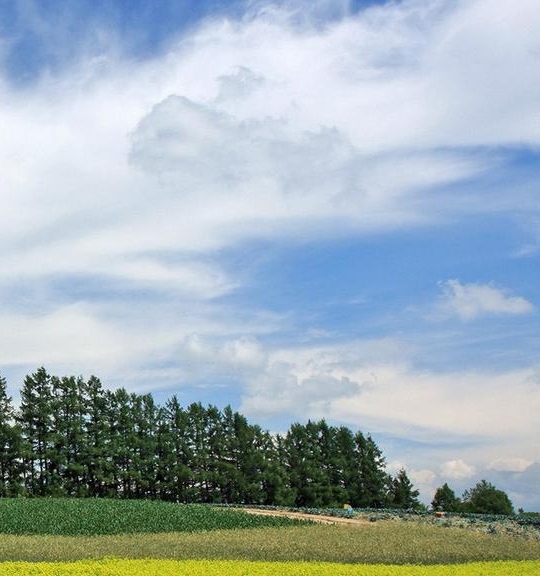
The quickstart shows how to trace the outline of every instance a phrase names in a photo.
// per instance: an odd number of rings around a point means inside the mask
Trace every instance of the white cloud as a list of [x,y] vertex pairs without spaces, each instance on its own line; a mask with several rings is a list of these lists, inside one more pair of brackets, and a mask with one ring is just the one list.
[[[523,446],[523,461],[537,460],[538,387],[531,383],[535,373],[527,367],[494,373],[469,371],[445,373],[415,369],[404,342],[386,340],[288,348],[279,342],[285,323],[280,315],[220,301],[247,280],[230,272],[220,258],[224,251],[254,238],[317,239],[326,236],[399,230],[468,214],[498,211],[530,217],[539,212],[536,197],[514,190],[480,189],[473,182],[501,163],[506,147],[540,145],[540,85],[537,81],[540,13],[536,2],[410,0],[388,3],[321,26],[280,10],[256,10],[242,21],[212,20],[194,28],[156,58],[135,62],[105,53],[16,91],[0,76],[0,200],[3,222],[0,228],[1,365],[70,365],[77,373],[87,366],[104,377],[145,378],[157,387],[170,382],[166,369],[182,382],[217,374],[234,374],[243,384],[243,409],[251,415],[325,416],[357,426],[427,442],[440,437],[476,438],[487,462],[512,458],[512,444]],[[498,287],[452,281],[443,284],[442,310],[467,320],[485,314],[526,314],[533,304]],[[429,482],[431,465],[413,465],[422,481]],[[272,348],[256,338],[272,331]],[[78,281],[92,294],[68,288]],[[318,14],[334,7],[322,1]],[[174,363],[173,369],[147,366]],[[307,336],[326,336],[323,330]]]
[[456,460],[451,460],[443,463],[440,468],[440,473],[443,478],[458,480],[474,477],[476,471],[475,467],[466,463],[460,459]]
[[420,491],[420,498],[424,499],[426,504],[430,504],[431,497],[434,493],[438,484],[438,476],[432,469],[416,469],[414,468],[410,469],[406,468],[408,476],[416,489]]
[[[5,223],[0,230],[2,281],[70,276],[88,269],[108,282],[149,290],[170,286],[205,299],[226,294],[238,283],[216,264],[198,260],[201,254],[227,247],[254,236],[316,236],[354,231],[370,232],[423,224],[460,210],[481,211],[509,205],[500,198],[469,197],[461,203],[441,194],[431,201],[432,190],[479,175],[499,161],[499,155],[461,150],[459,146],[534,144],[540,140],[534,119],[539,113],[535,79],[538,13],[534,1],[524,1],[518,7],[486,0],[451,6],[436,0],[385,4],[319,27],[289,18],[286,8],[254,13],[240,22],[213,19],[172,44],[167,53],[145,62],[129,62],[111,54],[85,60],[17,93],[0,83],[1,158],[0,195]],[[525,302],[510,300],[514,310],[524,309]]]
[[383,340],[275,350],[269,353],[265,369],[246,382],[241,410],[253,417],[287,414],[300,419],[307,414],[331,418],[362,429],[429,444],[469,440],[481,444],[483,453],[474,453],[475,459],[492,460],[503,455],[510,458],[517,443],[524,449],[523,457],[535,458],[537,451],[535,444],[538,411],[540,407],[540,390],[531,380],[535,373],[533,369],[510,370],[505,372],[456,371],[452,372],[421,371],[414,368],[407,359],[408,352],[397,341]]
[[507,458],[498,458],[490,462],[487,467],[488,470],[493,470],[503,472],[523,472],[535,463],[531,460],[515,457],[509,457]]
[[[98,246],[130,253],[145,249],[211,249],[260,231],[260,221],[271,220],[262,233],[287,233],[291,218],[301,219],[304,234],[325,219],[351,217],[362,230],[384,229],[441,217],[441,206],[436,210],[417,193],[431,187],[470,177],[498,162],[498,157],[465,155],[448,146],[539,142],[531,117],[538,113],[534,50],[538,15],[534,2],[521,2],[519,8],[485,0],[450,8],[443,2],[390,3],[320,28],[291,24],[277,12],[238,22],[214,21],[197,29],[154,60],[137,64],[105,56],[82,63],[21,97],[5,88],[0,95],[2,186],[6,225],[0,233],[7,245],[30,233],[41,240],[54,228],[72,241],[90,233]],[[150,182],[126,163],[132,133],[134,158],[153,172]],[[196,194],[207,196],[214,207],[210,216],[206,205],[184,196]],[[92,227],[78,230],[82,213]],[[498,82],[497,90],[484,81],[486,75]],[[470,115],[482,120],[472,131]],[[484,210],[487,205],[471,203],[469,209]],[[490,210],[498,203],[491,197]]]
[[80,305],[71,305],[38,315],[29,315],[0,312],[0,322],[3,327],[0,336],[0,364],[30,364],[35,366],[43,364],[44,359],[51,363],[85,367],[95,362],[108,366],[123,359],[125,355],[123,348],[121,333],[97,318],[89,307]]
[[418,470],[412,469],[408,474],[413,483],[415,484],[432,486],[437,477],[436,473],[432,470],[428,469],[422,469]]
[[462,284],[459,280],[455,279],[441,283],[442,294],[439,300],[436,312],[443,316],[457,316],[465,321],[474,319],[479,316],[493,314],[520,315],[530,313],[534,308],[530,302],[522,297],[509,295],[507,290],[495,287],[488,284]]

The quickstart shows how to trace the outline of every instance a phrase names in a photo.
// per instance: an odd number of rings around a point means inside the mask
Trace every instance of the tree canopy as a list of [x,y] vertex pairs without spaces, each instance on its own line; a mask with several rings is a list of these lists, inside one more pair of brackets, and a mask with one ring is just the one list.
[[493,485],[485,480],[480,480],[475,487],[465,491],[463,495],[463,509],[468,512],[487,514],[495,514],[508,515],[514,513],[513,505],[508,496],[504,491],[498,489]]
[[432,509],[448,512],[456,512],[460,509],[461,501],[455,494],[453,490],[449,487],[447,483],[444,483],[444,485],[436,490],[435,494],[431,503]]
[[431,504],[433,509],[449,512],[463,512],[477,514],[484,514],[509,515],[514,513],[513,505],[508,496],[504,491],[498,489],[486,480],[481,480],[472,488],[464,492],[461,500],[455,494],[453,490],[449,487],[447,483],[437,489]]
[[417,506],[417,494],[403,469],[395,479],[387,473],[385,460],[380,449],[370,435],[344,427],[331,426],[324,420],[292,424],[286,433],[272,435],[227,406],[222,411],[215,406],[193,403],[185,408],[175,395],[162,405],[156,404],[151,394],[129,393],[126,389],[107,390],[97,377],[54,376],[40,368],[24,378],[19,409],[15,409],[6,392],[6,380],[0,377],[0,496],[53,496],[151,498],[182,502],[273,504],[312,507],[340,506],[347,502],[355,507]]

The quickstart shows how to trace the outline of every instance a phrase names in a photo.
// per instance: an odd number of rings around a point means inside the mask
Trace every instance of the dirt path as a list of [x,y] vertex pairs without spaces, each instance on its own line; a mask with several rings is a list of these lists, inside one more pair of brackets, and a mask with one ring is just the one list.
[[350,518],[312,514],[282,510],[271,510],[247,508],[241,508],[244,512],[257,515],[276,516],[285,517],[295,519],[309,520],[324,524],[346,524],[356,526],[361,526],[370,525],[371,523],[365,519],[361,518]]

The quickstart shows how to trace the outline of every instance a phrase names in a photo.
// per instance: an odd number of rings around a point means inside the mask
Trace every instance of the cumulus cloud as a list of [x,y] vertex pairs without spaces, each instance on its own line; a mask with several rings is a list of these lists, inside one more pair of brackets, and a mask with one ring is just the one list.
[[432,469],[419,469],[404,467],[407,471],[408,476],[415,487],[420,492],[420,496],[423,497],[427,504],[429,504],[431,496],[435,491],[438,484],[438,476]]
[[458,480],[469,478],[475,476],[476,470],[474,466],[468,464],[460,459],[456,460],[451,460],[443,463],[440,468],[440,473],[443,478],[453,479]]
[[458,279],[453,279],[440,284],[442,292],[436,311],[443,316],[456,316],[465,321],[472,320],[483,315],[495,314],[518,315],[530,313],[534,308],[530,302],[522,297],[510,295],[507,290],[487,284],[477,284],[473,283],[463,284]]
[[403,352],[399,356],[399,343],[386,340],[377,342],[360,341],[323,346],[309,346],[270,351],[264,370],[246,382],[241,410],[254,417],[288,414],[301,419],[307,413],[327,417],[365,429],[428,444],[467,440],[484,447],[481,459],[497,459],[497,450],[503,450],[510,457],[517,442],[524,451],[522,455],[534,458],[535,448],[536,413],[540,408],[540,391],[531,384],[532,369],[513,370],[501,373],[468,371],[454,372],[421,371],[411,366]]
[[280,234],[309,234],[309,229],[325,221],[332,222],[340,221],[360,230],[374,230],[398,224],[415,224],[425,217],[408,206],[407,200],[433,187],[458,181],[482,170],[485,164],[478,158],[468,158],[456,152],[389,152],[375,156],[362,154],[338,128],[317,127],[315,132],[298,131],[285,119],[242,119],[222,111],[217,104],[200,104],[180,96],[171,96],[153,108],[152,112],[142,119],[132,136],[131,163],[155,178],[156,183],[184,201],[197,205],[201,199],[221,208],[212,218],[201,223],[205,227],[212,225],[211,234],[218,234],[222,244],[249,235],[275,235],[278,221]]

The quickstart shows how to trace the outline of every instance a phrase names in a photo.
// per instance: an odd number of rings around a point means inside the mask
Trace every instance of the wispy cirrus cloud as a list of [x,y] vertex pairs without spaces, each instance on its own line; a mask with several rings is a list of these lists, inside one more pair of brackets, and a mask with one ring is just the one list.
[[484,315],[521,315],[531,313],[534,309],[533,304],[523,297],[511,295],[508,290],[487,284],[468,283],[462,284],[457,278],[440,284],[442,293],[436,308],[436,314],[445,317],[457,317],[464,321],[468,321]]

